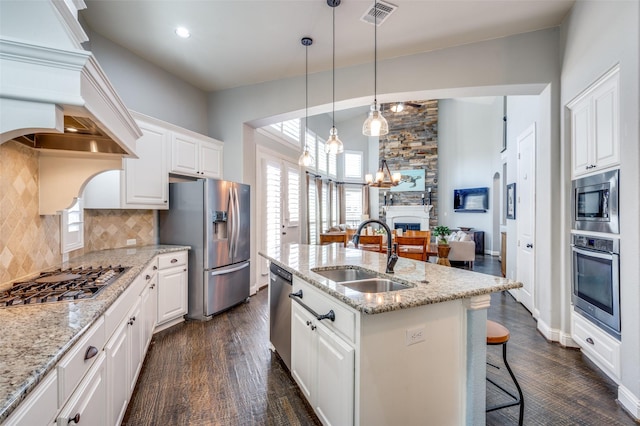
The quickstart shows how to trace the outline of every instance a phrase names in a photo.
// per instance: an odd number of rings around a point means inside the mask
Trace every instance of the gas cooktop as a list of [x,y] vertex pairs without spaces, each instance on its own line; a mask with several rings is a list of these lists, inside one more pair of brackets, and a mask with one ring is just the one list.
[[105,267],[101,266],[96,267],[92,266],[64,269],[58,269],[54,271],[40,273],[38,277],[28,281],[14,283],[10,289],[0,292],[0,308],[5,307],[64,301],[71,301],[92,298],[114,281],[128,269],[128,267],[110,265]]

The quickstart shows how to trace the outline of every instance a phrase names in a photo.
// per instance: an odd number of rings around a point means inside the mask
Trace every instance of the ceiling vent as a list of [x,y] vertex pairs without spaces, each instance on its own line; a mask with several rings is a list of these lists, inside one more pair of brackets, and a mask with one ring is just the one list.
[[365,12],[360,20],[370,24],[377,22],[377,26],[380,26],[398,7],[390,3],[383,1],[379,1],[371,5],[369,9]]

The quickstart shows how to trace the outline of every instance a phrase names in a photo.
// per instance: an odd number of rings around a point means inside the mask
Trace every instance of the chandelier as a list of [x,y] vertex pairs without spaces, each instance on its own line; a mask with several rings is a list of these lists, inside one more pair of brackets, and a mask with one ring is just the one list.
[[366,184],[372,187],[385,188],[389,188],[393,186],[397,186],[400,182],[401,178],[401,172],[396,172],[392,174],[389,169],[386,159],[382,157],[379,170],[376,172],[375,177],[371,174],[365,174],[365,180]]

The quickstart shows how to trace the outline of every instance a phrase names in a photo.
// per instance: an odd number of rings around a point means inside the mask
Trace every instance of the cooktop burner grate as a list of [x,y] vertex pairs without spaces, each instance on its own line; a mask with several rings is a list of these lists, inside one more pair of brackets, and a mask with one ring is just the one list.
[[0,307],[6,307],[62,301],[71,301],[92,298],[114,281],[128,269],[128,267],[110,265],[106,266],[69,268],[64,270],[58,269],[54,271],[44,272],[32,280],[14,283],[10,289],[0,292]]

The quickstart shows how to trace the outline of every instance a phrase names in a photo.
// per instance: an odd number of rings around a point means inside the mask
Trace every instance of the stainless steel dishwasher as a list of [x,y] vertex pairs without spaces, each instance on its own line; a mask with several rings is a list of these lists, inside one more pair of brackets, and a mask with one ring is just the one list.
[[288,295],[292,292],[292,274],[271,262],[270,267],[270,282],[269,289],[270,311],[269,321],[270,323],[270,340],[276,352],[284,362],[290,371],[291,365],[291,300]]

